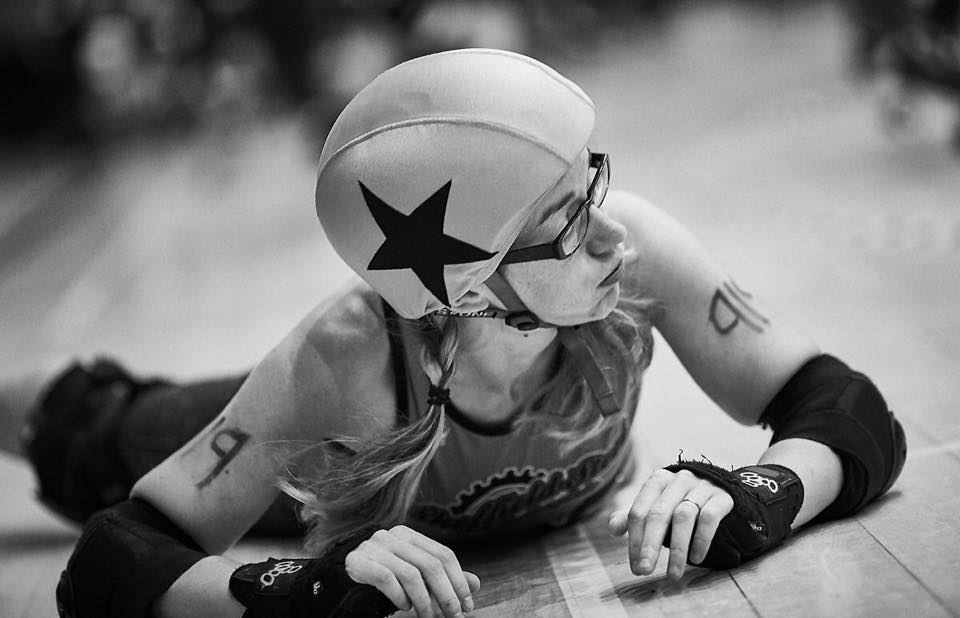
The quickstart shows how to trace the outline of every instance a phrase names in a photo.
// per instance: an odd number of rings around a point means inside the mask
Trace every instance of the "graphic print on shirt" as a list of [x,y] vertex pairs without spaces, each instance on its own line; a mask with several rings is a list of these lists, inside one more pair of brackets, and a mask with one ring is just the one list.
[[589,451],[569,466],[550,469],[528,466],[519,469],[513,466],[470,484],[469,488],[459,492],[454,502],[445,505],[435,504],[423,504],[415,506],[411,514],[413,519],[429,526],[463,534],[483,531],[530,516],[547,515],[544,520],[559,524],[588,497],[607,488],[621,470],[628,431],[620,431],[614,443],[601,450]]

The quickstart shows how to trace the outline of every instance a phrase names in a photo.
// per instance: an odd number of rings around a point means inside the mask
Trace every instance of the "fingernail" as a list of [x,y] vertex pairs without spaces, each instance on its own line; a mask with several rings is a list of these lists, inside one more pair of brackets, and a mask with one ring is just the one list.
[[465,608],[467,612],[472,612],[474,609],[474,602],[471,596],[468,595],[465,600],[464,604],[464,608]]
[[650,562],[648,559],[644,558],[640,560],[639,565],[638,564],[640,572],[645,572],[649,570],[650,568]]

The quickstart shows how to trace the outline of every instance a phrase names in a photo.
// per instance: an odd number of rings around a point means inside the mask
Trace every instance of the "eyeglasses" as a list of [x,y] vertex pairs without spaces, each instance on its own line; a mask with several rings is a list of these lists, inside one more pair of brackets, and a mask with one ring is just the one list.
[[586,235],[589,224],[591,206],[600,207],[606,195],[610,180],[610,172],[609,155],[600,153],[590,153],[589,168],[597,170],[589,185],[586,198],[577,208],[557,237],[551,242],[509,250],[500,264],[522,263],[549,259],[564,260],[570,257],[581,245]]

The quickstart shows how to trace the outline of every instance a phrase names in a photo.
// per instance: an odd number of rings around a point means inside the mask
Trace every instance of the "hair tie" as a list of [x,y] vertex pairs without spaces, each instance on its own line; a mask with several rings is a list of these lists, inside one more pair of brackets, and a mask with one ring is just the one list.
[[441,388],[431,383],[429,387],[427,401],[428,405],[447,405],[450,401],[450,390],[447,388]]

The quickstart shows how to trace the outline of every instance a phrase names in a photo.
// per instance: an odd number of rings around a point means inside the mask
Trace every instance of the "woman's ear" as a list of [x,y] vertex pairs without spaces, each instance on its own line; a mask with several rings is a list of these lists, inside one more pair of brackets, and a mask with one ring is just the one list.
[[468,313],[480,311],[487,309],[490,305],[489,299],[483,294],[475,290],[470,290],[451,304],[451,310],[460,313]]

